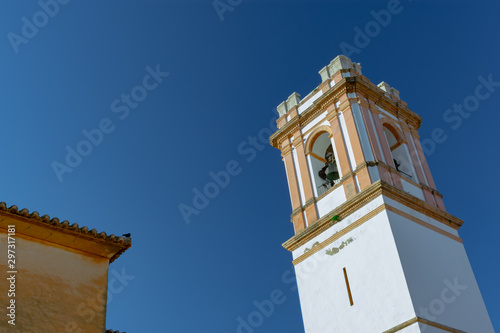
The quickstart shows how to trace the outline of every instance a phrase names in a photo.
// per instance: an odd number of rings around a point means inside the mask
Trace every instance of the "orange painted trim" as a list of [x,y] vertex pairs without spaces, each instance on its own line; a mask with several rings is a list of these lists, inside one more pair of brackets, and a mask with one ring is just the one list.
[[296,234],[305,229],[305,223],[302,212],[301,214],[294,215],[293,222],[294,228],[295,234]]
[[[293,210],[301,206],[300,196],[299,192],[298,181],[296,176],[296,172],[291,151],[288,147],[288,150],[283,157],[285,163],[285,167],[287,172],[287,177],[290,193],[292,204],[292,208]],[[286,146],[281,149],[284,151]],[[289,142],[288,145],[289,148]]]
[[417,175],[417,178],[418,182],[426,184],[425,179],[422,170],[423,169],[419,162],[416,151],[411,143],[411,134],[407,132],[404,132],[405,138],[408,143],[407,145],[412,162]]
[[364,166],[366,167],[361,168],[356,174],[359,184],[360,188],[359,190],[361,191],[368,187],[372,184],[371,178],[369,172],[368,167]]
[[298,106],[295,106],[288,111],[288,115],[290,116],[290,119],[292,119],[298,115],[297,109],[298,111]]
[[354,169],[359,165],[364,162],[365,162],[365,158],[362,149],[360,141],[359,134],[356,127],[354,116],[352,112],[350,105],[343,112],[343,114],[352,150],[354,154],[354,159],[357,166],[353,166]]
[[302,184],[303,185],[305,202],[310,199],[314,196],[313,188],[312,190],[312,185],[309,168],[304,151],[304,145],[299,143],[296,147],[296,153],[300,171]]
[[450,233],[429,223],[419,219],[409,214],[389,205],[385,205],[387,210],[392,212],[403,217],[420,225],[436,232],[440,234],[458,242],[461,243],[463,242],[461,238]]
[[391,152],[398,148],[399,147],[403,144],[406,143],[404,140],[401,140],[397,142],[397,143],[390,147]]
[[346,179],[343,183],[346,199],[348,200],[353,197],[359,192],[353,176],[349,177],[351,178]]
[[[383,166],[379,164],[378,166],[377,164],[377,169],[381,180],[389,184],[393,185],[392,179],[391,177],[390,170],[386,167]],[[381,161],[380,163],[382,163]]]
[[277,120],[277,127],[280,128],[286,124],[287,120],[286,121],[286,117],[287,116],[283,117]]
[[414,141],[417,151],[418,155],[422,164],[422,167],[426,176],[428,182],[428,186],[431,188],[436,189],[436,185],[435,184],[428,165],[426,159],[425,155],[422,148],[419,140],[415,138],[414,137]]
[[[371,121],[369,112],[371,112],[365,107],[360,105],[360,109],[362,114],[365,126],[367,130],[368,137],[370,142],[370,145],[373,152],[376,160],[382,161],[383,160],[382,156],[382,152],[380,150],[378,145],[378,141],[381,141],[379,137],[377,142],[377,136],[375,132]],[[378,117],[376,114],[373,116]]]
[[398,143],[403,140],[404,140],[405,137],[403,133],[399,127],[396,121],[386,116],[386,117],[381,118],[380,121],[383,127],[386,127],[395,137],[398,142]]
[[331,76],[331,78],[335,83],[340,82],[343,78],[342,73],[340,70],[338,71]]
[[381,120],[377,114],[375,114],[373,118],[373,119],[377,134],[378,134],[379,140],[386,163],[386,165],[391,166],[389,167],[395,168],[395,167],[391,152],[389,148],[388,144],[383,128]]
[[422,323],[429,326],[435,327],[447,332],[456,333],[467,333],[464,331],[460,330],[435,322],[423,318],[417,317],[413,318],[393,327],[390,329],[383,332],[384,333],[393,333],[398,332],[405,328],[410,326],[416,323]]
[[330,137],[333,133],[332,128],[326,125],[322,125],[315,128],[308,137],[306,141],[306,145],[305,152],[306,155],[311,153],[315,142],[318,138],[320,136],[324,133],[329,133]]
[[308,154],[315,158],[324,163],[328,162],[326,160],[326,159],[323,158],[312,152],[311,152]]
[[434,198],[436,202],[438,208],[444,211],[446,211],[445,206],[443,200],[440,196],[435,193],[434,194]]
[[315,204],[310,204],[305,210],[306,218],[307,216],[308,225],[310,225],[312,224],[318,220],[318,216],[317,209]]
[[347,153],[347,150],[344,138],[341,130],[339,121],[338,117],[335,117],[329,121],[333,132],[333,139],[337,153],[338,157],[338,166],[340,169],[343,177],[352,171]]
[[323,93],[323,94],[327,92],[330,88],[330,85],[331,79],[328,79],[318,86],[318,89],[322,91]]
[[422,188],[422,189],[424,196],[426,202],[436,207],[437,207],[437,203],[435,201],[433,194],[428,190],[424,188]]
[[398,171],[390,172],[392,180],[394,186],[400,189],[404,190],[404,188],[401,179],[401,175]]

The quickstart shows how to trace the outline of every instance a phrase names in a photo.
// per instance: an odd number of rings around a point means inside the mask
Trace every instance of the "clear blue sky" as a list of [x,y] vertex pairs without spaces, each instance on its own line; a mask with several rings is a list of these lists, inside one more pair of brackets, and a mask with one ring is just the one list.
[[[45,21],[37,1],[3,1],[0,5],[1,58],[0,93],[2,156],[1,161],[0,200],[114,234],[132,233],[133,247],[111,265],[111,269],[135,276],[112,301],[108,310],[108,327],[129,332],[236,333],[238,316],[245,318],[255,309],[254,301],[268,300],[273,289],[281,290],[285,298],[254,332],[303,332],[298,295],[281,276],[292,268],[291,255],[280,244],[292,236],[291,209],[283,164],[278,150],[256,142],[255,154],[237,152],[250,146],[250,138],[269,125],[275,107],[295,90],[304,97],[321,82],[317,72],[341,52],[341,42],[354,45],[355,27],[362,29],[375,18],[369,13],[387,8],[389,1],[231,1],[221,20],[211,1],[139,1],[71,0]],[[460,125],[443,120],[445,111],[474,93],[480,75],[500,82],[499,3],[484,1],[476,2],[401,0],[398,13],[392,15],[391,22],[349,57],[363,65],[363,72],[374,84],[384,80],[396,88],[412,110],[422,115],[421,139],[429,138],[433,129],[442,127],[448,139],[437,146],[427,159],[449,212],[466,221],[460,232],[494,326],[500,330],[499,270],[498,165],[499,86]],[[232,160],[236,161],[229,184],[186,224],[178,208],[181,203],[192,206],[193,188],[202,189],[211,179],[209,173],[225,169]],[[53,162],[65,163],[67,146],[74,150],[85,137],[82,131],[96,129],[102,121],[108,132],[82,161],[73,160],[72,173],[62,171],[62,183],[54,173]],[[26,39],[12,38],[22,37],[25,16],[32,23],[34,14],[40,26],[36,32],[25,27]],[[146,80],[149,91],[141,87],[148,67],[159,72],[158,81]],[[128,105],[121,96],[133,91],[142,102]]]

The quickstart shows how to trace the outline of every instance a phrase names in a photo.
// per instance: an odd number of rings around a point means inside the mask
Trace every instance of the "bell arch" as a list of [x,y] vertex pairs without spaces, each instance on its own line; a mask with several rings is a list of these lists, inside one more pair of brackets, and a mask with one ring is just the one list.
[[312,150],[313,146],[315,142],[318,138],[321,135],[325,132],[329,133],[329,136],[332,137],[333,133],[331,127],[326,125],[323,125],[316,127],[310,134],[307,139],[306,144],[305,151],[306,155],[310,153]]
[[405,176],[410,178],[416,181],[416,175],[411,158],[410,157],[409,152],[406,141],[403,133],[394,120],[385,117],[381,119],[383,130],[396,170]]
[[321,195],[340,181],[340,175],[334,147],[332,141],[333,133],[330,126],[322,125],[313,130],[309,136],[306,143],[306,153],[311,173],[311,179],[315,196]]

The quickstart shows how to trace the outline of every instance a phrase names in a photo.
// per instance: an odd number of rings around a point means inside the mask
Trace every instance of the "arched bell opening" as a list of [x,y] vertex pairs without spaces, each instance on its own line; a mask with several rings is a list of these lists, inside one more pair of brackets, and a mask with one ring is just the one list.
[[324,193],[330,188],[340,181],[340,175],[332,143],[328,132],[324,132],[318,135],[309,152],[308,156],[311,167],[312,173],[313,189],[314,187],[315,196],[318,196]]
[[383,130],[389,146],[391,152],[391,156],[393,160],[396,170],[402,174],[416,181],[415,173],[411,161],[406,143],[403,139],[401,134],[394,128],[388,124],[384,124]]

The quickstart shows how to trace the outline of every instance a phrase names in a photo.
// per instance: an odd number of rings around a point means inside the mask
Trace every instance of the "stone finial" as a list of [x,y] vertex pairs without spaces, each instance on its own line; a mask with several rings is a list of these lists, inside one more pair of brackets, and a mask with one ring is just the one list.
[[333,75],[334,74],[338,71],[342,69],[347,69],[354,68],[350,59],[343,55],[339,55],[331,61],[329,65],[328,65],[330,73]]
[[400,100],[399,91],[394,88],[390,87],[386,82],[382,81],[382,82],[378,84],[378,87],[382,89],[386,94],[388,96],[396,100]]
[[358,73],[360,75],[362,75],[362,71],[361,69],[362,67],[360,63],[352,63],[353,67]]
[[300,103],[300,96],[298,93],[294,92],[288,98],[286,102],[287,108],[289,110]]
[[284,115],[292,108],[300,103],[300,94],[293,92],[287,99],[287,100],[278,105],[277,110],[280,117]]
[[331,76],[328,69],[328,66],[324,66],[318,73],[320,74],[322,81],[323,82],[324,82],[330,78]]
[[358,63],[354,63],[347,57],[343,55],[339,55],[331,61],[329,65],[322,68],[319,72],[323,82],[324,82],[334,75],[337,72],[342,69],[354,69],[360,75],[362,74],[361,69],[361,65]]
[[383,90],[388,94],[390,95],[391,93],[391,87],[384,81],[383,81],[377,85],[377,86]]
[[400,100],[399,91],[394,88],[391,87],[391,89],[392,95],[397,99],[395,100]]
[[277,110],[280,117],[286,114],[287,112],[287,108],[285,100],[283,103],[282,101],[282,103],[278,105]]

